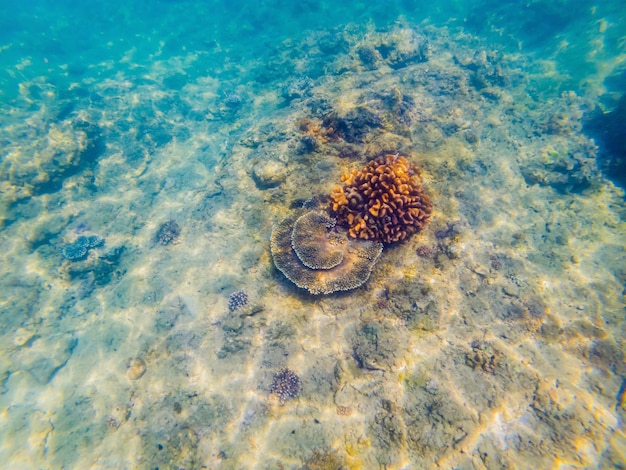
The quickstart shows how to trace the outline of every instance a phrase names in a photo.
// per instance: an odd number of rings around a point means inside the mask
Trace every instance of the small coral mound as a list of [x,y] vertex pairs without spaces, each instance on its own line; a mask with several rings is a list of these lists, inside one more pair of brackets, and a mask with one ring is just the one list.
[[331,211],[341,225],[347,226],[351,237],[382,242],[388,244],[404,240],[424,227],[430,217],[432,206],[430,199],[423,191],[419,170],[408,162],[406,158],[398,155],[387,155],[371,161],[361,170],[355,170],[342,176],[343,186],[335,189],[331,194]]
[[62,248],[62,254],[65,259],[72,261],[78,261],[86,258],[90,249],[104,245],[104,239],[98,235],[86,236],[81,235],[73,242],[66,245]]
[[376,262],[382,251],[382,244],[377,242],[350,239],[345,231],[336,230],[333,219],[323,212],[314,211],[298,216],[292,216],[285,219],[274,228],[271,238],[271,251],[275,265],[287,278],[299,287],[307,290],[313,294],[325,294],[357,288],[367,281]]
[[280,401],[281,405],[292,398],[296,398],[300,393],[302,388],[302,384],[301,380],[296,373],[289,369],[283,367],[274,377],[270,389],[271,394],[275,395]]
[[312,211],[305,214],[298,218],[294,224],[292,232],[291,241],[292,246],[298,257],[305,266],[311,269],[331,269],[338,265],[343,259],[343,253],[339,244],[339,240],[334,241],[333,233],[328,230],[334,226],[335,221],[325,213]]
[[181,233],[181,229],[177,222],[173,220],[169,220],[161,225],[156,234],[155,239],[156,243],[165,246],[171,244],[178,244]]
[[229,311],[233,312],[238,309],[247,305],[248,303],[248,296],[245,291],[241,290],[230,294],[228,304]]

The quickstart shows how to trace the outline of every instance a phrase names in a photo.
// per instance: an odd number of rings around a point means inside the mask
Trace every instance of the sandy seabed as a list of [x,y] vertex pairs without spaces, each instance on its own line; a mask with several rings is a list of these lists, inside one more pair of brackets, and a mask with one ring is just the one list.
[[[312,33],[303,41],[280,43],[270,62],[224,62],[230,80],[191,75],[190,71],[227,53],[219,48],[161,61],[159,57],[139,74],[121,71],[108,78],[75,84],[63,94],[40,75],[24,81],[19,100],[0,114],[3,145],[0,318],[2,322],[0,459],[7,468],[555,468],[615,468],[626,459],[624,380],[625,205],[623,191],[604,178],[596,164],[597,146],[582,131],[582,118],[594,103],[550,83],[546,64],[499,50],[461,31],[399,23],[382,32],[354,26]],[[290,283],[273,265],[268,242],[274,225],[307,203],[322,206],[342,175],[385,153],[399,153],[421,168],[434,208],[430,225],[407,242],[386,247],[367,283],[354,291],[314,297]],[[270,393],[274,374],[286,367],[301,377],[301,392],[283,402]],[[229,309],[229,295],[244,290],[249,304]],[[77,247],[79,236],[102,236],[104,245]],[[330,130],[328,116],[343,127]],[[96,66],[111,71],[115,63]]]

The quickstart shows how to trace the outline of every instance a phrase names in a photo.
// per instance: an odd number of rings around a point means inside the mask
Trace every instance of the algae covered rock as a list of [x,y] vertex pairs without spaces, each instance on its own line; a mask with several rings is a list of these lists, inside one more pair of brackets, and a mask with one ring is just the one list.
[[406,330],[395,327],[391,322],[385,321],[380,322],[370,321],[359,326],[353,333],[349,334],[352,347],[353,356],[359,368],[369,370],[392,370],[396,367],[406,348],[407,340]]
[[181,228],[178,223],[174,220],[169,220],[161,225],[158,230],[155,236],[155,240],[157,244],[164,246],[171,244],[177,244],[179,241],[181,233]]
[[271,160],[267,161],[260,161],[252,168],[252,177],[257,187],[262,190],[277,187],[285,181],[288,171],[287,166],[282,162],[275,160]]
[[[49,118],[32,117],[25,120],[23,133],[30,137],[20,142],[7,145],[5,149],[5,156],[0,162],[0,189],[5,196],[5,202],[12,203],[30,197],[59,190],[66,178],[77,173],[99,156],[103,147],[99,129],[91,123],[76,119],[71,119],[55,122],[49,122]],[[11,142],[12,138],[6,138],[6,142]]]
[[22,348],[13,358],[17,369],[27,371],[39,384],[47,384],[56,374],[60,369],[64,367],[72,355],[74,350],[78,343],[78,339],[70,334],[64,334],[47,337],[35,338],[30,347]]

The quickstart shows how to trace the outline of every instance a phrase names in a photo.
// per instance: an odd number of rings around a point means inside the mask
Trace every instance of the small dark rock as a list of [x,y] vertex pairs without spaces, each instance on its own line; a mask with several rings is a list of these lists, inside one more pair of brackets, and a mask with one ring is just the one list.
[[304,154],[314,152],[318,147],[318,143],[314,136],[308,135],[304,135],[301,139],[299,149],[300,153]]
[[283,91],[283,95],[286,99],[291,100],[304,97],[306,95],[307,95],[313,84],[312,80],[308,77],[301,77],[303,78],[294,79],[289,82]]
[[171,244],[177,244],[179,241],[181,230],[180,226],[173,220],[169,220],[160,226],[155,237],[155,241],[159,244],[165,246]]
[[466,131],[464,135],[467,142],[471,144],[477,143],[478,141],[478,135],[475,130],[470,129]]
[[364,65],[368,66],[372,66],[376,63],[378,59],[378,55],[376,51],[372,48],[367,46],[360,46],[356,51],[359,58]]
[[232,93],[227,95],[226,94],[225,100],[224,98],[223,104],[229,108],[233,109],[237,109],[241,107],[243,103],[242,97],[236,94]]
[[490,263],[491,267],[495,270],[499,270],[502,269],[503,265],[502,260],[499,255],[494,254],[490,256]]
[[419,257],[426,258],[431,258],[435,255],[435,250],[431,247],[426,245],[422,245],[416,249],[416,253]]
[[327,130],[332,130],[332,132],[327,132],[327,135],[332,138],[340,138],[351,143],[359,143],[364,141],[364,137],[373,129],[383,127],[383,123],[382,119],[377,113],[370,110],[363,106],[360,106],[349,111],[344,115],[341,116],[336,113],[331,113],[323,119],[322,126]]
[[234,339],[228,338],[221,348],[216,354],[218,358],[223,359],[229,356],[229,355],[236,354],[240,352],[244,352],[248,350],[251,344],[250,341],[239,339]]
[[461,228],[460,224],[452,222],[447,225],[444,229],[437,230],[435,233],[436,238],[440,240],[446,239],[450,239],[459,236],[461,233]]

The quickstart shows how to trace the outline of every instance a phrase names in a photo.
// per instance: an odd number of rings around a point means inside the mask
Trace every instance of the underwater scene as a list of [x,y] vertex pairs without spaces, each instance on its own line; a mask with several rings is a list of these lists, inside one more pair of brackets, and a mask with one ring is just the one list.
[[437,1],[156,0],[152,1],[0,0],[0,469],[601,469],[626,467],[626,7],[621,0]]

